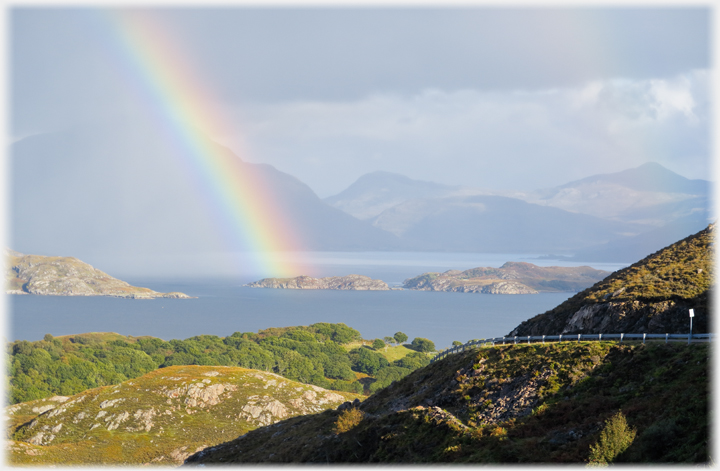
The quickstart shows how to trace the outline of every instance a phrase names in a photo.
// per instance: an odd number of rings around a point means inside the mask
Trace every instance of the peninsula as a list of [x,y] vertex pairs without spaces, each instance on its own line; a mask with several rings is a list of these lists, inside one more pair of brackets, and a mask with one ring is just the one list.
[[443,273],[425,273],[419,276],[405,280],[403,287],[407,289],[434,291],[465,292],[493,294],[535,294],[541,292],[580,291],[606,278],[611,272],[594,269],[588,266],[574,267],[540,267],[530,263],[522,262],[507,262],[499,268],[485,267],[479,267],[463,271],[455,270],[450,270]]
[[388,290],[390,289],[386,283],[380,280],[374,280],[367,276],[351,274],[351,275],[335,277],[315,278],[308,276],[300,276],[293,278],[267,278],[245,285],[249,287],[260,288],[322,290]]
[[29,255],[6,249],[6,294],[25,294],[71,296],[105,296],[138,299],[167,298],[192,298],[181,292],[162,293],[146,288],[132,286],[126,282],[117,279],[73,257],[68,257]]

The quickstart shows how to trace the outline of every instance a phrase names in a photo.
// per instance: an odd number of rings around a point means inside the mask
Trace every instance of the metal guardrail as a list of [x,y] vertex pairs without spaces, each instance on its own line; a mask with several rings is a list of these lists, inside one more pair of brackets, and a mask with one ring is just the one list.
[[488,339],[472,340],[463,345],[458,346],[447,349],[441,352],[430,361],[431,363],[444,358],[452,354],[461,352],[467,349],[479,346],[494,346],[500,344],[504,345],[509,344],[529,344],[533,342],[542,342],[543,344],[547,341],[573,341],[577,342],[584,341],[593,341],[612,340],[617,339],[621,343],[626,340],[642,340],[643,345],[647,339],[654,339],[665,340],[665,344],[671,340],[683,340],[687,339],[689,345],[692,340],[700,340],[711,341],[715,339],[716,334],[709,333],[703,334],[674,334],[620,333],[618,334],[569,334],[530,336],[499,337]]

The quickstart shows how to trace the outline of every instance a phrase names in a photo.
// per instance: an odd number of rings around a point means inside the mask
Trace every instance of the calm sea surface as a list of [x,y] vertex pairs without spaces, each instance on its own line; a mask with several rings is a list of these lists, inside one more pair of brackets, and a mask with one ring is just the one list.
[[[404,331],[410,338],[423,337],[433,340],[438,348],[445,348],[454,340],[463,341],[505,335],[522,321],[554,307],[574,293],[546,293],[534,295],[498,295],[413,291],[329,291],[258,289],[241,286],[258,278],[247,276],[213,279],[155,279],[125,278],[129,283],[163,292],[180,291],[198,299],[176,299],[135,300],[103,297],[75,297],[16,295],[7,296],[8,325],[5,333],[8,340],[40,340],[47,332],[55,336],[87,332],[112,332],[135,336],[148,335],[166,339],[183,339],[201,334],[229,335],[236,331],[253,332],[266,328],[309,324],[320,322],[344,323],[360,331],[363,337],[369,339],[393,335],[397,331]],[[336,253],[317,255],[317,276],[344,275],[354,273],[367,275],[398,286],[405,279],[425,272],[501,265],[506,261],[528,261],[541,265],[578,266],[584,263],[559,263],[555,261],[542,261],[510,254],[429,254]],[[611,271],[621,268],[621,264],[587,264],[596,268]]]

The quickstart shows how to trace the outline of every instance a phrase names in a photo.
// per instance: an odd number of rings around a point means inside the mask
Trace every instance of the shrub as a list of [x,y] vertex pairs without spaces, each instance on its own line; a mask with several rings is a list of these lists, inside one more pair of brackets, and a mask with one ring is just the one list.
[[430,352],[435,350],[435,346],[433,342],[428,339],[424,338],[415,338],[411,343],[411,348],[419,352]]
[[341,412],[335,424],[334,431],[337,434],[344,433],[352,429],[358,425],[363,420],[364,414],[363,412],[356,408],[351,408]]
[[683,433],[681,429],[674,418],[668,418],[654,423],[646,429],[638,439],[642,456],[647,461],[670,461],[661,459],[670,451],[677,447],[678,443],[683,437]]
[[624,415],[620,411],[606,421],[605,426],[601,432],[599,440],[595,445],[591,445],[591,452],[589,458],[589,464],[602,465],[611,463],[616,457],[626,450],[632,443],[636,435],[636,430],[630,428]]
[[386,345],[384,341],[378,338],[379,339],[375,339],[372,344],[373,349],[378,350],[379,350],[385,347],[385,345]]

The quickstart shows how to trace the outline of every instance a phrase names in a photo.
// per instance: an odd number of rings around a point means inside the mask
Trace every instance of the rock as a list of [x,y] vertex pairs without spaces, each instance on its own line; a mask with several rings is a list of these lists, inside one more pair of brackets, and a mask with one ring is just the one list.
[[262,288],[291,289],[313,289],[336,290],[388,290],[390,289],[386,283],[380,280],[374,280],[366,276],[353,274],[345,276],[337,277],[315,278],[307,276],[300,276],[293,278],[267,278],[245,285],[249,287]]

